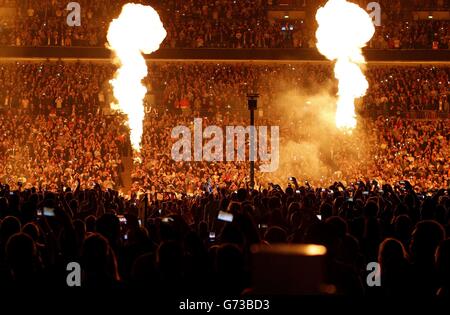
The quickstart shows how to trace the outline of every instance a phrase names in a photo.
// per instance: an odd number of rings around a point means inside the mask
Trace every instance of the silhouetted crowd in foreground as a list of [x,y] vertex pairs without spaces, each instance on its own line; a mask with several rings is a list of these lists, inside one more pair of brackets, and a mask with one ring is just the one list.
[[[215,187],[209,192],[191,197],[166,195],[161,200],[142,195],[124,199],[116,190],[101,190],[99,185],[87,190],[77,188],[48,192],[36,188],[12,190],[2,184],[0,194],[0,286],[8,288],[33,287],[66,287],[67,263],[78,262],[82,267],[82,288],[142,288],[156,294],[235,295],[252,292],[251,246],[257,244],[268,246],[281,243],[300,244],[321,244],[327,248],[323,283],[333,286],[335,294],[356,295],[395,295],[448,296],[450,291],[450,240],[445,238],[449,234],[450,204],[449,189],[440,189],[431,195],[415,192],[408,181],[401,181],[394,185],[381,185],[375,181],[356,181],[348,187],[339,182],[324,188],[301,185],[294,178],[283,188],[275,184],[255,190],[244,188],[234,191]],[[368,287],[366,265],[371,262],[379,262],[381,267],[381,287]],[[224,212],[232,219],[225,222],[220,219]]]
[[[168,33],[167,37],[162,46],[169,48],[315,48],[315,26],[307,24],[307,20],[286,17],[270,18],[271,3],[265,0],[181,1],[149,1],[137,0],[133,2],[151,5],[158,11]],[[26,0],[19,0],[14,3],[6,3],[2,5],[8,13],[1,18],[2,26],[0,30],[0,44],[7,46],[81,46],[104,47],[109,23],[120,14],[121,8],[127,1],[122,0],[118,1],[106,0],[98,1],[80,0],[81,14],[81,26],[73,27],[67,25],[67,15],[71,12],[66,10],[68,2],[59,0],[48,1]],[[400,1],[379,1],[382,11],[382,26],[378,27],[374,39],[369,43],[369,47],[380,49],[397,49],[401,48],[420,49],[449,49],[449,35],[448,20],[417,20],[413,18],[413,10],[424,10],[428,8],[421,1],[415,5],[401,5]],[[438,1],[434,3],[423,1],[429,3],[429,9],[448,10],[448,1]],[[364,9],[369,1],[357,1]]]

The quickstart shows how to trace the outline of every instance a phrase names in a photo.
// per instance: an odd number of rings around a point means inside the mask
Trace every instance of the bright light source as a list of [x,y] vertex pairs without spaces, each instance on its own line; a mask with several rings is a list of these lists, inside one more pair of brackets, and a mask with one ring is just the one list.
[[162,42],[167,34],[158,14],[152,7],[129,3],[123,6],[120,16],[112,21],[109,26],[107,37],[110,49],[114,51],[116,60],[120,67],[117,72],[114,79],[110,80],[117,103],[110,104],[112,108],[126,114],[129,128],[131,144],[136,151],[140,151],[140,144],[143,131],[143,122],[145,114],[143,100],[147,92],[147,88],[142,83],[143,78],[147,76],[148,69],[142,53],[148,54],[158,50]]
[[365,10],[353,3],[343,0],[329,0],[324,7],[319,8],[316,15],[316,19],[319,26],[316,33],[317,43],[317,47],[320,53],[330,60],[335,61],[335,76],[339,81],[339,87],[336,116],[336,126],[341,129],[354,129],[357,125],[355,109],[355,99],[364,96],[368,89],[369,85],[361,66],[365,63],[365,59],[362,53],[362,49],[366,44],[373,37],[375,30],[372,20]]

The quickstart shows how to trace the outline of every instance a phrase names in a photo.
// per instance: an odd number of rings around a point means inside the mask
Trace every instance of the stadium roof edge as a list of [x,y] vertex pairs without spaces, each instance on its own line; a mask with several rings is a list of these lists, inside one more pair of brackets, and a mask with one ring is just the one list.
[[[324,57],[315,49],[161,49],[153,54],[145,56],[147,59],[166,60],[223,60],[246,61],[252,60],[273,61],[325,61]],[[111,51],[105,48],[65,47],[0,47],[0,58],[54,58],[97,59],[111,59],[112,55]],[[368,62],[375,61],[379,62],[390,61],[413,61],[417,62],[424,61],[441,61],[446,62],[450,60],[450,50],[381,50],[365,49],[364,53]]]

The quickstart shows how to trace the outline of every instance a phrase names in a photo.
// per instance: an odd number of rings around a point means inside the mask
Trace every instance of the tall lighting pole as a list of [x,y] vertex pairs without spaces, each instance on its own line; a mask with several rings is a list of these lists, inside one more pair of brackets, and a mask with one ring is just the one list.
[[[255,128],[255,112],[257,109],[259,94],[253,93],[251,94],[247,94],[248,105],[248,109],[250,112],[250,133],[252,133]],[[255,159],[250,159],[250,188],[254,190],[255,184]],[[250,138],[256,139],[256,134],[250,134]],[[250,147],[253,144],[250,140]],[[251,151],[251,147],[249,151]]]

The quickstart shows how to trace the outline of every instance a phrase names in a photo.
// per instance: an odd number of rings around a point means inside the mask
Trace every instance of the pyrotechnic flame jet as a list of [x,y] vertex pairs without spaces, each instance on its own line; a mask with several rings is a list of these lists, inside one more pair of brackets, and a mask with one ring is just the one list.
[[319,26],[316,33],[317,43],[317,47],[320,53],[330,60],[336,60],[335,67],[335,76],[339,81],[339,86],[336,116],[336,126],[340,129],[351,130],[355,128],[357,124],[355,110],[355,99],[362,97],[365,95],[369,86],[368,82],[360,67],[365,63],[365,59],[362,53],[362,49],[373,36],[375,31],[375,27],[368,13],[356,4],[343,0],[330,0],[322,7],[317,11],[316,18]]
[[120,66],[115,75],[115,78],[110,81],[117,103],[110,104],[112,108],[126,114],[128,118],[128,125],[130,129],[130,138],[133,149],[138,152],[140,151],[140,146],[143,130],[143,122],[145,113],[144,109],[143,100],[147,92],[146,87],[142,84],[142,80],[147,76],[148,69],[144,58],[142,54],[149,54],[159,49],[160,45],[167,35],[166,31],[157,12],[152,7],[131,3],[123,6],[120,16],[112,21],[109,26],[107,37],[109,48],[115,52],[115,61]]

